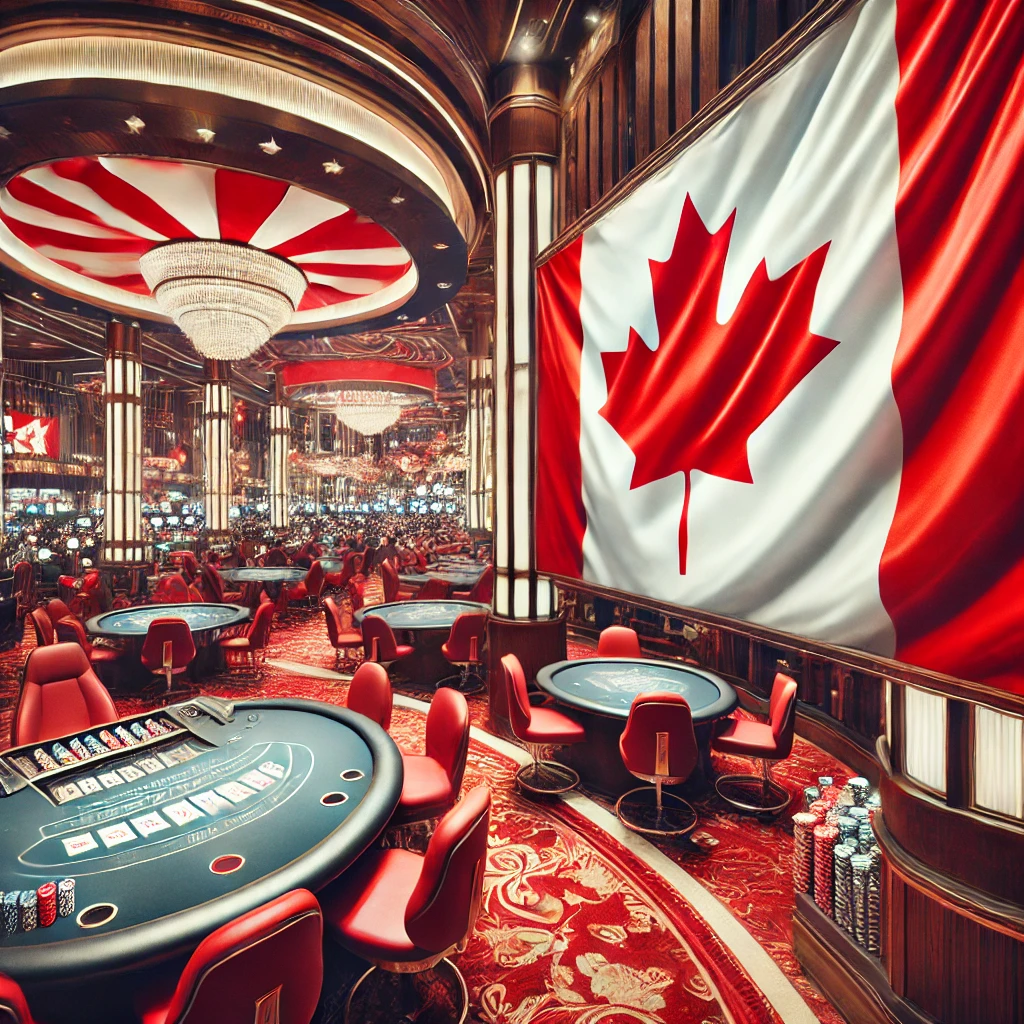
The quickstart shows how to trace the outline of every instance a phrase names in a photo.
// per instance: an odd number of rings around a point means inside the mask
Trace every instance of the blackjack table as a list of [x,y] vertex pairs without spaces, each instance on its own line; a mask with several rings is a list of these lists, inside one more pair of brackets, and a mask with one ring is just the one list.
[[136,606],[104,613],[89,619],[86,623],[86,629],[90,634],[120,640],[142,642],[152,621],[160,617],[172,617],[184,619],[189,627],[197,646],[202,643],[212,643],[225,630],[248,621],[251,610],[238,604],[194,602],[195,603],[165,604],[159,603]]
[[226,582],[239,584],[262,583],[285,584],[298,582],[304,579],[308,570],[302,568],[280,567],[256,567],[243,567],[219,571]]
[[641,658],[606,658],[597,657],[558,662],[541,668],[536,676],[538,687],[582,723],[586,731],[586,742],[560,749],[558,756],[575,769],[587,783],[605,792],[620,793],[638,784],[623,766],[618,744],[634,698],[640,693],[658,691],[682,694],[690,707],[701,760],[690,781],[691,788],[704,788],[712,778],[710,744],[714,723],[732,712],[738,705],[738,697],[734,688],[725,680],[711,672],[681,662]]
[[20,981],[45,1021],[83,1020],[67,997],[68,986],[117,977],[110,999],[131,991],[150,968],[187,956],[210,931],[298,886],[317,891],[338,876],[383,830],[399,799],[403,778],[402,756],[389,736],[371,720],[337,706],[299,699],[258,700],[233,704],[204,696],[51,741],[10,749],[0,755],[0,930],[0,970]]
[[455,620],[460,614],[472,612],[490,612],[490,606],[482,603],[448,599],[442,600],[409,600],[384,603],[361,608],[354,615],[355,624],[361,626],[366,616],[375,615],[384,619],[394,632],[398,643],[411,644],[415,649],[414,653],[394,664],[395,669],[413,683],[431,687],[442,679],[458,672],[441,653],[440,648],[447,638]]

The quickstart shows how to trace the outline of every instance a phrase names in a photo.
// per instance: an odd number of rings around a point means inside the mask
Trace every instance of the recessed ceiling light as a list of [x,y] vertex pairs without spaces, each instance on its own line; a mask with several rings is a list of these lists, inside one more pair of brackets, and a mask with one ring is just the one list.
[[30,293],[32,298],[38,301],[44,301],[44,297],[39,291],[34,291]]
[[204,143],[210,144],[215,137],[216,132],[208,128],[198,128],[196,133]]
[[396,194],[390,198],[390,202],[395,205],[399,205],[405,201],[405,197],[400,194]]
[[3,126],[0,126],[0,138],[5,140],[9,138],[12,134],[10,130]]
[[332,159],[323,163],[323,168],[326,173],[335,175],[341,173],[344,169],[343,165]]
[[266,155],[275,155],[283,149],[276,142],[276,140],[272,137],[269,141],[259,143],[259,147]]
[[448,243],[438,242],[434,243],[433,247],[435,250],[442,251],[449,249]]
[[400,314],[396,316],[396,320],[401,321],[407,321],[409,318],[407,314]]
[[141,118],[136,115],[133,115],[124,121],[130,133],[135,134],[140,134],[145,127],[145,123]]
[[436,286],[440,289],[449,289],[453,286],[451,282],[438,282]]

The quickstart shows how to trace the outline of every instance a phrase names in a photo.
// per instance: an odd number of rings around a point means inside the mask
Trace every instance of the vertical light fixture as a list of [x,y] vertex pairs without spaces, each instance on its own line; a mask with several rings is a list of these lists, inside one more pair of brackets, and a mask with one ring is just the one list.
[[145,551],[142,521],[142,387],[141,330],[137,323],[126,324],[116,320],[108,323],[106,331],[105,387],[104,539],[102,561],[108,565],[138,565],[144,561]]
[[273,530],[283,530],[289,526],[288,458],[291,432],[290,412],[279,377],[276,383],[275,400],[270,407],[270,439],[269,443],[268,492],[270,511],[270,525]]
[[468,396],[467,401],[466,444],[467,467],[466,480],[466,519],[469,530],[492,530],[493,445],[492,426],[492,360],[490,356],[490,317],[475,321],[467,377]]
[[232,411],[229,362],[207,359],[204,363],[204,469],[206,530],[210,540],[225,540],[229,535],[229,514],[231,491],[231,419]]

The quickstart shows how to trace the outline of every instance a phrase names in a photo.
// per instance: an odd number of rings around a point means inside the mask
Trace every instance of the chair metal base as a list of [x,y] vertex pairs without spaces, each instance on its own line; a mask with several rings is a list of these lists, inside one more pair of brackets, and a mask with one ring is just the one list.
[[445,687],[455,689],[465,695],[472,695],[483,691],[485,687],[485,681],[477,672],[464,668],[460,673],[444,677],[435,684],[435,691]]
[[[344,1018],[345,1024],[453,1024],[465,1024],[469,1011],[469,994],[465,979],[458,967],[449,958],[443,958],[435,967],[413,973],[395,973],[374,965],[356,981],[346,1001]],[[372,976],[374,982],[368,986],[364,985]]]
[[792,799],[791,794],[783,787],[772,779],[766,763],[761,775],[732,774],[719,776],[715,782],[715,789],[721,799],[730,806],[741,812],[767,817],[773,817],[785,811]]
[[697,813],[689,803],[677,795],[661,791],[659,803],[657,787],[644,786],[626,792],[618,800],[615,808],[616,814],[625,827],[640,834],[667,837],[688,835],[696,826],[698,821]]
[[556,761],[535,759],[533,762],[520,768],[515,777],[517,785],[525,792],[541,796],[549,796],[562,794],[578,787],[581,779],[576,771]]

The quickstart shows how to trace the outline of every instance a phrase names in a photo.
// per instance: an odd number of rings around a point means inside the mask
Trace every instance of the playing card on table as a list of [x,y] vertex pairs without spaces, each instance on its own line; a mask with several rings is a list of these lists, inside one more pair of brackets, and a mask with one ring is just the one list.
[[87,833],[65,838],[62,841],[68,856],[75,856],[98,848],[98,844],[90,833]]
[[131,819],[131,823],[142,836],[147,836],[155,832],[170,828],[170,825],[158,812],[154,811],[142,816]]
[[274,779],[258,770],[253,770],[240,777],[240,782],[247,784],[258,790],[262,790],[272,785],[274,781]]
[[255,794],[255,790],[239,782],[231,782],[217,787],[215,791],[234,803],[238,803]]
[[145,773],[141,770],[133,765],[127,765],[118,769],[119,774],[128,782],[132,782],[145,777]]
[[230,801],[212,791],[206,791],[190,797],[191,802],[209,815],[215,815],[226,810],[230,810],[233,805]]
[[82,791],[76,783],[71,782],[54,787],[50,792],[59,805],[63,804],[71,800],[76,799],[82,796]]
[[130,828],[126,822],[123,822],[97,829],[97,833],[105,845],[110,848],[123,843],[135,840],[137,837],[134,831]]
[[285,768],[279,764],[271,761],[267,761],[259,765],[259,771],[271,776],[279,780],[283,778],[285,773]]
[[142,759],[134,763],[137,768],[148,774],[151,774],[162,771],[164,767],[158,759],[149,757]]
[[203,812],[191,805],[188,801],[183,800],[179,802],[162,808],[163,814],[176,824],[183,825],[200,818],[204,816]]
[[111,771],[97,776],[104,788],[112,788],[124,784],[124,779],[116,772]]
[[86,777],[78,780],[78,784],[84,794],[90,794],[102,791],[102,786],[94,777]]

